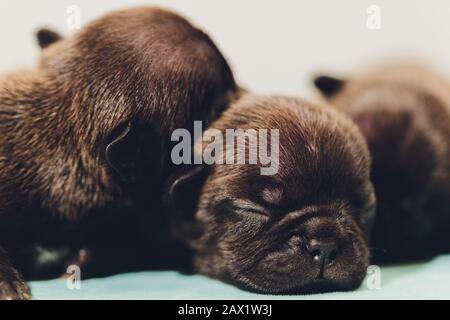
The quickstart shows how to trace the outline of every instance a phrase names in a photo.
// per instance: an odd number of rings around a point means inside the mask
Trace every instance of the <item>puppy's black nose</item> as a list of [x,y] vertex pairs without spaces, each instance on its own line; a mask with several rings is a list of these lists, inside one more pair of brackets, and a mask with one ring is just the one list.
[[315,239],[311,239],[308,244],[307,249],[312,258],[318,263],[323,266],[326,266],[330,264],[335,260],[337,255],[338,249],[337,245],[333,242],[329,241],[324,241]]

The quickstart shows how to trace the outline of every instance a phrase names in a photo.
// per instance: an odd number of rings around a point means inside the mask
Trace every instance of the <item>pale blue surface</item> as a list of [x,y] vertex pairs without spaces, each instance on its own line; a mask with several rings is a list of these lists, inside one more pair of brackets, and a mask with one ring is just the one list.
[[369,290],[365,281],[359,290],[346,293],[332,293],[303,296],[271,296],[254,294],[243,291],[226,284],[201,276],[187,276],[174,272],[145,272],[125,274],[106,278],[82,281],[81,290],[68,290],[64,280],[39,281],[31,283],[32,292],[35,299],[450,299],[450,255],[438,257],[426,262],[400,266],[382,267],[381,272],[381,289]]

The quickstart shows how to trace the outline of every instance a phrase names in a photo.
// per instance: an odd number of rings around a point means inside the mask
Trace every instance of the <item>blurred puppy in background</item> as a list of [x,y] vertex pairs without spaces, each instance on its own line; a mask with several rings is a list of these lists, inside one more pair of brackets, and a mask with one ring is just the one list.
[[[16,268],[25,272],[29,267],[24,248],[31,244],[42,244],[48,246],[63,246],[69,243],[78,246],[88,243],[111,253],[110,265],[132,264],[122,254],[131,254],[138,260],[148,248],[139,234],[139,229],[145,228],[146,234],[163,228],[158,218],[162,183],[174,168],[168,156],[171,148],[170,133],[176,128],[191,128],[193,120],[201,120],[207,124],[227,106],[236,88],[232,73],[224,58],[207,35],[176,14],[155,8],[137,8],[112,13],[92,22],[75,35],[65,39],[50,31],[41,31],[38,36],[43,50],[39,65],[36,69],[19,71],[2,78],[0,82],[0,299],[28,299],[29,292]],[[149,226],[143,223],[150,215],[153,222]]]
[[372,246],[376,248],[374,252],[375,261],[384,262],[421,258],[441,252],[450,251],[450,84],[435,74],[423,67],[391,65],[357,76],[344,79],[328,76],[320,76],[315,79],[315,84],[328,101],[347,114],[358,124],[367,140],[373,160],[372,177],[378,200],[378,209],[372,242]]
[[[169,208],[175,217],[177,232],[195,251],[195,270],[252,291],[274,294],[356,289],[364,278],[369,261],[368,237],[375,206],[375,198],[369,174],[370,168],[370,158],[364,139],[356,125],[334,110],[287,97],[245,94],[225,111],[210,127],[225,133],[226,129],[261,130],[279,129],[278,170],[274,175],[261,175],[262,164],[221,164],[199,165],[172,179],[167,191]],[[245,143],[246,157],[262,151],[254,144]],[[204,152],[206,145],[201,142],[196,152]],[[220,159],[231,150],[222,149]]]

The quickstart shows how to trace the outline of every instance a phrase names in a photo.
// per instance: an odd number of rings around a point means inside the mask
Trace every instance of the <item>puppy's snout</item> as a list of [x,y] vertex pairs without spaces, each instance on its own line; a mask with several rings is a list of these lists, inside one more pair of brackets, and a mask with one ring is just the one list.
[[317,239],[310,239],[307,248],[308,252],[315,262],[321,265],[326,266],[332,263],[336,258],[338,254],[338,248],[337,244],[331,241],[325,241]]
[[304,237],[306,250],[309,255],[313,260],[316,263],[323,268],[328,266],[334,262],[339,254],[339,246],[341,235],[339,228],[332,218],[320,218],[316,217],[311,219],[305,223]]

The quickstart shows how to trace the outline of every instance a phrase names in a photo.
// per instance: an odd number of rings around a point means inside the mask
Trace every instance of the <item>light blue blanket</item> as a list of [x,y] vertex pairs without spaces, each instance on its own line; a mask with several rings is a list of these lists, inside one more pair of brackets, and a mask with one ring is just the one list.
[[176,272],[144,272],[125,274],[99,279],[81,281],[81,289],[69,290],[65,280],[40,281],[31,283],[31,288],[35,299],[450,299],[450,255],[438,257],[426,262],[404,265],[384,267],[378,272],[376,267],[372,270],[359,290],[353,292],[320,294],[301,296],[271,296],[248,293],[226,284],[199,275],[191,276],[182,275]]

